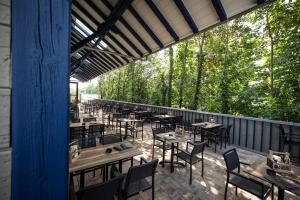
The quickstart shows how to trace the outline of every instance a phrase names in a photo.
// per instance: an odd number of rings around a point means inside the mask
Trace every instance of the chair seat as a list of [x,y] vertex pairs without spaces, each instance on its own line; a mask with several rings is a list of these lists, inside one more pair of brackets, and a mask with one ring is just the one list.
[[140,192],[140,191],[144,191],[149,189],[153,186],[145,179],[142,179],[142,180],[134,182],[135,183],[130,183],[128,190],[127,196],[129,197],[134,195]]
[[[164,149],[163,144],[156,144],[153,146],[155,146],[161,149]],[[171,145],[169,144],[165,144],[165,150],[170,150],[171,149]]]
[[234,176],[234,175],[230,178],[229,183],[231,183],[233,185],[237,186],[237,187],[246,191],[253,194],[254,195],[259,197],[264,196],[265,196],[265,194],[271,191],[271,188],[266,185],[263,186],[263,191],[261,185],[253,181],[251,181],[251,179],[244,178],[239,176]]
[[202,160],[203,159],[196,156],[193,156],[192,158],[192,162],[190,163],[190,157],[191,157],[188,152],[182,151],[180,151],[177,155],[179,158],[185,161],[190,164],[195,164],[196,163]]

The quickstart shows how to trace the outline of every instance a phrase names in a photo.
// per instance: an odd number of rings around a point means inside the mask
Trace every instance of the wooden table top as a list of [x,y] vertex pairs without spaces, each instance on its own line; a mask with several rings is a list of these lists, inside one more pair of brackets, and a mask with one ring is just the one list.
[[136,119],[123,118],[119,118],[118,121],[123,122],[138,122],[142,120]]
[[[159,134],[157,134],[157,138],[158,137],[165,140],[166,141],[172,143],[182,142],[186,142],[190,140],[191,140],[191,138],[187,132],[184,136],[182,136],[176,135],[175,132],[172,131],[172,132],[163,133]],[[173,136],[176,139],[170,139],[166,138],[169,136],[171,137]],[[173,135],[171,136],[169,135]]]
[[203,122],[199,123],[195,123],[191,125],[194,127],[200,127],[206,129],[210,129],[217,128],[223,126],[222,124],[213,123],[209,122]]
[[[267,181],[265,177],[267,168],[268,169],[270,169],[270,167],[266,164],[266,160],[258,160],[251,164],[251,165],[246,167],[243,171],[253,176],[261,179]],[[292,169],[291,173],[276,173],[277,175],[290,180],[295,181],[295,182],[300,184],[300,167],[299,167],[292,165]],[[292,191],[295,193],[299,195],[300,195],[300,191],[296,192]]]
[[72,123],[68,126],[71,127],[78,127],[82,126],[89,127],[91,125],[96,125],[103,124],[103,122],[97,121],[95,122],[82,122],[86,124],[84,126],[81,122],[79,123]]
[[172,115],[154,115],[154,117],[162,119],[173,118],[176,116]]
[[[76,160],[69,164],[69,173],[86,169],[106,164],[112,162],[118,161],[123,159],[132,157],[143,154],[142,153],[142,152],[135,147],[121,151],[116,151],[118,150],[113,149],[113,147],[128,142],[120,142],[122,143],[118,143],[106,145],[100,145],[96,147],[89,148],[83,149],[80,151],[80,155],[76,158]],[[106,153],[106,149],[109,149],[107,148],[112,148],[112,152],[110,153]]]

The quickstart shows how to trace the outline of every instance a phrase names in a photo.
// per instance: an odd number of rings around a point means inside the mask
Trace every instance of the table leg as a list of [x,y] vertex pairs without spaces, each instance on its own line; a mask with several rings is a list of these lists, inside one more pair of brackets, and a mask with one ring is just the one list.
[[171,167],[170,172],[173,173],[174,171],[174,144],[172,141],[171,146]]
[[125,125],[125,134],[124,139],[126,139],[128,134],[128,128],[127,130],[128,126],[128,122],[126,122]]
[[285,193],[284,189],[280,188],[279,186],[278,188],[278,200],[284,200],[284,191]]
[[81,170],[80,173],[80,188],[83,188],[84,186],[84,170]]

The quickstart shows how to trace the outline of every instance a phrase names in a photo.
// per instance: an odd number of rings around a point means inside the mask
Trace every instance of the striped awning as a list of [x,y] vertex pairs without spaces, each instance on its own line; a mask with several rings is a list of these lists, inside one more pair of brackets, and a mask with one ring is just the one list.
[[71,67],[70,65],[71,76],[83,82],[90,80],[106,72],[116,69],[133,61],[142,58],[194,35],[249,11],[268,1],[262,0],[73,0],[72,7],[71,59]]

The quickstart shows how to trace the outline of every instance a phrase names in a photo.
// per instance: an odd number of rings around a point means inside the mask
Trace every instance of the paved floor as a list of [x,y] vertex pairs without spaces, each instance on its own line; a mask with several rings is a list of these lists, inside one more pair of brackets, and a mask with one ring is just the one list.
[[[193,166],[193,181],[192,185],[189,185],[189,167],[176,167],[174,173],[170,173],[170,167],[167,163],[164,168],[158,165],[155,183],[155,199],[160,200],[213,200],[224,199],[224,192],[226,176],[225,169],[225,164],[223,160],[222,154],[225,150],[217,148],[217,153],[214,153],[213,148],[206,148],[204,155],[204,178],[201,177],[201,162]],[[152,160],[152,134],[150,125],[149,124],[145,126],[144,133],[144,139],[142,142],[140,134],[137,139],[135,139],[134,144],[143,152],[142,156],[148,160]],[[266,159],[265,157],[249,151],[238,149],[238,153],[242,161],[243,160],[247,160],[248,162],[252,162],[258,159]],[[228,199],[257,199],[256,197],[246,192],[239,190],[236,197],[234,193],[235,189],[230,186],[228,191]],[[99,172],[97,172],[95,178],[92,173],[86,176],[86,182],[88,186],[102,181],[101,176]],[[135,200],[138,199],[151,199],[151,191],[148,191],[129,199]],[[156,148],[154,157],[161,160],[162,151]],[[300,199],[300,198],[290,193],[286,192],[286,199]],[[139,163],[140,155],[134,158],[134,164],[138,165]],[[124,165],[123,169],[125,173],[129,166],[129,163]],[[78,188],[79,181],[75,179],[75,188]],[[166,158],[170,158],[170,152],[167,152]],[[275,190],[275,199],[277,199],[276,195],[278,190]],[[226,150],[234,147],[230,146]],[[115,130],[107,130],[111,132]],[[130,137],[129,141],[132,141]]]

